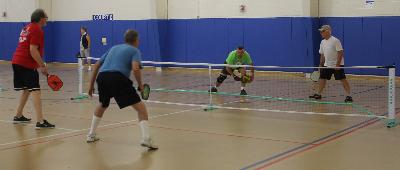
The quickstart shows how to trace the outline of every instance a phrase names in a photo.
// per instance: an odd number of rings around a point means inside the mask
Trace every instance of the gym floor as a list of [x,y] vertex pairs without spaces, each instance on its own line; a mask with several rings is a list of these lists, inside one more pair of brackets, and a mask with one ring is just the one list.
[[[3,90],[0,94],[0,170],[63,170],[71,169],[75,170],[102,169],[177,170],[197,169],[202,170],[243,169],[310,170],[318,169],[331,170],[351,170],[355,169],[372,170],[380,169],[391,170],[400,168],[400,127],[388,129],[383,120],[367,117],[330,116],[297,114],[283,112],[221,109],[204,112],[202,107],[158,103],[153,101],[202,104],[207,103],[208,96],[203,94],[168,92],[151,93],[150,101],[146,102],[150,115],[151,134],[160,148],[156,151],[148,151],[139,144],[141,135],[138,125],[136,112],[130,108],[120,110],[116,104],[111,104],[101,122],[98,133],[101,141],[88,145],[85,140],[94,109],[98,102],[97,98],[80,100],[69,100],[77,95],[78,83],[77,69],[75,65],[57,64],[50,65],[49,72],[60,75],[64,82],[64,86],[61,91],[53,92],[47,87],[45,78],[41,77],[42,95],[45,118],[56,125],[56,129],[36,131],[33,124],[13,124],[11,120],[15,113],[20,93],[14,91],[11,65],[3,61],[0,65],[0,84]],[[144,72],[145,79],[153,88],[178,86],[182,88],[190,84],[208,83],[206,71],[175,69],[161,73],[166,80],[160,80],[155,76],[151,77],[148,72]],[[247,108],[270,108],[278,110],[293,110],[304,103],[284,107],[285,103],[281,104],[245,99],[235,96],[222,96],[214,95],[214,101],[220,105],[232,106],[236,105]],[[267,81],[255,88],[249,87],[248,94],[261,94],[267,92],[266,85],[274,89],[274,93],[288,94],[295,90],[292,94],[309,95],[311,88],[302,94],[297,93],[300,88],[279,88],[279,80],[269,85]],[[374,101],[365,95],[353,96],[361,104],[376,112],[384,112],[385,102]],[[24,116],[36,119],[30,101],[24,111]],[[221,90],[236,92],[238,86],[227,80],[226,85]],[[370,78],[361,83],[365,86],[374,86],[381,81]],[[332,112],[329,104],[323,108],[316,107],[314,112]],[[177,73],[188,75],[192,82],[184,81],[178,79],[186,76]],[[200,78],[193,79],[193,77],[205,77],[204,82],[198,82]],[[397,106],[400,106],[400,95],[397,95]],[[353,86],[358,82],[349,78]],[[308,111],[310,107],[303,107],[301,111]],[[89,74],[85,70],[85,83]],[[289,75],[286,79],[297,81]],[[194,91],[200,87],[187,88]],[[262,80],[264,75],[260,74],[259,79]],[[400,112],[398,107],[395,112]],[[169,71],[172,76],[168,77]]]

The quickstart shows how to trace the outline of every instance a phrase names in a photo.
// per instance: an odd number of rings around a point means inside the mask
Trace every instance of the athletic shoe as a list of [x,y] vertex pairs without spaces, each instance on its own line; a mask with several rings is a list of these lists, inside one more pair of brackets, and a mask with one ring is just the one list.
[[158,148],[158,146],[154,144],[154,141],[150,138],[142,140],[141,145],[141,146],[146,147],[151,150],[157,150]]
[[[211,90],[211,92],[217,92],[218,91],[216,87],[212,87]],[[210,90],[207,91],[210,92]]]
[[13,121],[14,124],[25,123],[30,123],[31,121],[31,119],[29,118],[27,118],[22,115],[21,117],[14,116]]
[[99,140],[100,140],[97,136],[96,138],[96,134],[88,134],[87,137],[86,142],[89,143],[93,143]]
[[322,96],[318,94],[314,94],[314,95],[308,97],[311,98],[318,99],[318,100],[322,98]]
[[36,129],[51,129],[55,128],[55,125],[51,124],[46,120],[43,120],[43,123],[37,122],[36,125]]
[[347,96],[344,101],[347,103],[349,103],[353,102],[353,100],[351,96]]
[[242,89],[240,93],[240,95],[247,95],[247,91],[246,93],[245,89]]

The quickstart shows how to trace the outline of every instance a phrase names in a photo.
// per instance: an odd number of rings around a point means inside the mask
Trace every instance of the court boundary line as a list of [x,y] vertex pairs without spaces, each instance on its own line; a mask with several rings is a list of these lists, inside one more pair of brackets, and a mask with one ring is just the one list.
[[197,104],[190,104],[174,102],[170,102],[154,101],[149,100],[148,102],[153,103],[161,104],[165,104],[181,106],[189,106],[196,107],[211,108],[224,109],[235,110],[250,111],[269,112],[282,113],[295,114],[314,115],[334,116],[353,117],[361,117],[374,118],[387,119],[387,117],[385,116],[371,115],[351,114],[330,113],[307,112],[295,111],[293,111],[275,110],[265,109],[259,109],[245,108],[227,107],[223,106],[215,105]]
[[[256,162],[252,164],[242,168],[239,170],[247,170],[251,168],[255,168],[258,170],[263,169],[276,163],[278,163],[282,161],[298,154],[309,150],[316,147],[320,146],[324,144],[335,140],[367,127],[380,121],[382,120],[378,118],[372,118],[367,120],[366,120],[356,124],[349,127],[332,133],[326,136],[322,137],[307,144],[301,145],[299,146],[285,151],[274,155],[262,160]],[[396,115],[400,113],[399,111]],[[387,113],[386,114],[382,114],[382,115],[386,115]]]
[[[5,146],[20,143],[26,142],[33,141],[37,140],[51,137],[64,135],[68,134],[72,134],[78,132],[90,130],[90,128],[84,128],[86,129],[75,130],[71,130],[66,132],[49,135],[40,137],[32,138],[24,140],[17,141],[5,143],[0,144],[0,146]],[[199,108],[195,108],[182,110],[174,112],[163,114],[153,116],[149,116],[149,119],[153,119],[157,118],[162,117],[173,115],[190,111],[201,109],[201,107]],[[108,124],[103,125],[98,127],[98,129],[100,129],[106,127],[117,125],[125,124],[135,122],[139,121],[137,120],[139,119],[134,119],[132,120]],[[225,104],[229,104],[234,103],[239,101],[233,101],[224,103]]]
[[[305,142],[295,141],[272,139],[264,138],[260,137],[248,136],[237,134],[226,133],[226,134],[222,133],[203,131],[178,128],[169,127],[165,127],[154,125],[149,126],[155,128],[171,130],[183,131],[206,134],[217,135],[235,137],[241,138],[256,139],[268,141],[282,142],[289,143],[306,144]],[[37,140],[41,139],[46,138],[68,134],[72,134],[78,132],[89,130],[89,128],[85,129],[75,130],[69,130],[71,131],[67,132],[51,135],[25,140],[18,141],[1,144],[0,145],[0,146],[4,146],[19,143]],[[160,117],[164,117],[169,115],[173,115],[185,112],[201,109],[201,106],[200,108],[196,108],[188,109],[183,110],[165,114],[152,116],[153,117],[149,117],[149,119],[154,119]],[[118,122],[99,126],[99,129],[102,128],[110,126],[119,125],[130,123],[139,121],[137,119],[123,122]],[[224,104],[229,104],[239,102],[242,100],[236,100],[238,101],[234,101],[223,103]],[[48,142],[59,139],[63,139],[67,137],[60,137],[62,138],[57,138],[46,141]],[[125,126],[120,126],[112,128],[112,129],[116,128],[125,127],[127,127]],[[32,143],[34,144],[43,143],[47,142],[45,141],[44,142],[40,142]],[[24,144],[25,145],[18,145],[21,146],[28,146],[32,144]],[[72,135],[72,137],[81,135],[83,134],[75,134],[77,135]],[[127,126],[128,126],[131,125],[136,125],[134,124],[128,124]],[[82,118],[80,117],[74,117],[80,119]],[[103,130],[108,130],[106,129],[100,129]],[[13,148],[18,148],[16,147],[10,147]],[[13,122],[11,121],[6,121],[9,122]]]
[[[34,123],[14,123],[13,121],[3,120],[0,119],[0,122],[9,124],[18,125],[25,125],[32,126],[36,126],[36,124]],[[54,129],[68,131],[74,131],[75,129],[64,128],[56,127],[52,129]],[[1,147],[1,143],[0,145]]]
[[365,128],[378,122],[379,122],[379,119],[374,119],[370,121],[365,123],[358,127],[347,132],[333,137],[321,142],[314,145],[310,145],[307,147],[301,150],[296,151],[291,153],[290,154],[276,160],[262,166],[256,169],[257,170],[259,170],[267,168],[269,166],[273,165],[289,158],[301,153],[303,153],[314,148],[318,147],[322,145],[336,140],[336,139],[340,139],[340,138],[351,134],[357,131]]
[[[84,129],[74,130],[56,134],[39,137],[16,141],[12,142],[4,143],[0,144],[0,146],[5,146],[20,143],[38,140],[41,139],[47,138],[64,135],[71,134],[78,132],[80,132],[90,130],[90,128],[86,128]],[[200,108],[191,108],[193,109],[189,109],[173,112],[159,115],[151,116],[150,115],[149,119],[153,119],[167,116],[181,113],[196,110]],[[116,125],[120,125],[129,123],[136,122],[139,120],[137,119],[132,119],[134,120],[125,121],[117,123],[106,124],[98,127],[98,129],[101,129],[107,127]]]

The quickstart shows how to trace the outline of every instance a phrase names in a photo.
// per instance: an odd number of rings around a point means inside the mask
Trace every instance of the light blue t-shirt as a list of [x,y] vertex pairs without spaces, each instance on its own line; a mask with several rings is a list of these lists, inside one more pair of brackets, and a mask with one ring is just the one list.
[[132,69],[132,62],[137,61],[140,65],[141,63],[141,54],[139,50],[139,49],[127,44],[119,44],[121,45],[116,45],[110,48],[99,60],[102,65],[101,65],[99,73],[100,72],[119,72],[123,74],[128,78],[130,78],[130,74]]

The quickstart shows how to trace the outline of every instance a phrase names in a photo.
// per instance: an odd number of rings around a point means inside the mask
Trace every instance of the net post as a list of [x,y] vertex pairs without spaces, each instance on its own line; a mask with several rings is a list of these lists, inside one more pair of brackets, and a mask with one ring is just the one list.
[[78,79],[79,83],[78,89],[78,93],[80,96],[83,92],[83,63],[81,58],[78,58],[78,65],[79,65],[78,69],[79,77]]
[[5,90],[0,83],[0,92],[6,91]]
[[78,58],[78,83],[79,81],[78,86],[78,96],[71,98],[69,99],[74,100],[79,100],[88,98],[83,92],[83,83],[84,85],[83,78],[83,70],[84,68],[82,58]]
[[212,104],[213,96],[211,89],[212,89],[212,65],[210,64],[208,64],[208,68],[209,80],[209,90],[208,88],[209,96],[209,102],[208,106],[203,109],[205,111],[210,111],[215,109]]
[[387,127],[388,128],[392,128],[398,125],[399,122],[396,119],[395,114],[395,86],[395,69],[396,71],[395,65],[388,67],[389,72],[388,91],[388,119],[386,123]]

